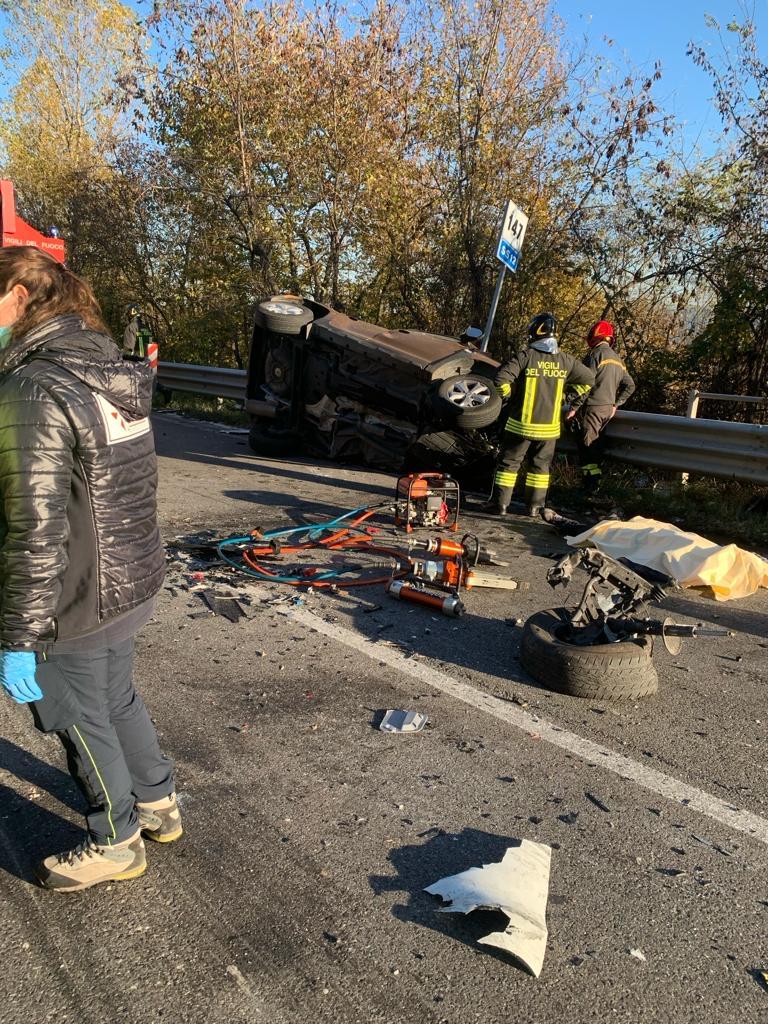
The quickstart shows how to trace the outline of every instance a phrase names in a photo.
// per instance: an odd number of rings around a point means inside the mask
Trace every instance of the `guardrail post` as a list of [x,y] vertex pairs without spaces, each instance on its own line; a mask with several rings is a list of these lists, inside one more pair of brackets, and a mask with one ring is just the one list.
[[696,418],[698,413],[699,403],[702,394],[696,389],[689,390],[687,409],[685,414],[687,418]]
[[[686,414],[686,418],[695,418],[697,417],[701,393],[696,389],[689,390]],[[689,474],[684,472],[681,476],[681,483],[684,487],[688,485]]]

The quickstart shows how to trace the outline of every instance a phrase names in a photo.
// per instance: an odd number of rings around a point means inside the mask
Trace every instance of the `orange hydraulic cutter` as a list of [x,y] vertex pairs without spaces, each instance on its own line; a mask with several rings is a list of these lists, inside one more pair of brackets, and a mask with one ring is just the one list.
[[34,246],[44,251],[61,263],[65,263],[65,242],[57,237],[47,237],[32,227],[16,213],[13,183],[7,179],[0,179],[0,222],[2,247],[17,246]]

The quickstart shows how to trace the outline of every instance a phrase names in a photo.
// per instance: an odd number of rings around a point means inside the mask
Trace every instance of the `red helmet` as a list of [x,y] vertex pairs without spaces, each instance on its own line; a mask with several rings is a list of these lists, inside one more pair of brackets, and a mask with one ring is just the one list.
[[590,348],[606,341],[613,347],[615,347],[615,330],[613,324],[602,319],[592,326],[587,335],[587,342]]

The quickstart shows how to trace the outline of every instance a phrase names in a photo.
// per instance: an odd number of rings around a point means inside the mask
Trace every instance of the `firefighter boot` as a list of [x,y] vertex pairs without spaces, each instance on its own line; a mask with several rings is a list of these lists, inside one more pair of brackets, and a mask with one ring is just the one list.
[[110,846],[97,844],[89,837],[72,850],[47,857],[35,867],[35,874],[43,887],[60,892],[77,892],[101,883],[132,879],[142,875],[146,869],[145,846],[138,830],[133,837]]
[[504,517],[508,511],[508,507],[512,497],[512,488],[495,486],[490,500],[482,505],[480,510],[486,513]]
[[583,480],[582,486],[585,495],[590,496],[595,495],[599,488],[602,477],[602,472],[598,464],[593,463],[582,466]]
[[175,793],[167,797],[153,802],[137,803],[137,809],[141,831],[145,838],[162,843],[169,843],[179,838],[183,832],[180,812]]

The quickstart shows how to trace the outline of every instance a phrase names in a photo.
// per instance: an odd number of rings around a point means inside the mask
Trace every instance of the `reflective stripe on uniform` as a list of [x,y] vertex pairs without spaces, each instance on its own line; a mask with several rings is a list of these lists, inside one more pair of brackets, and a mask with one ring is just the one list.
[[545,489],[548,488],[550,481],[550,473],[538,473],[527,471],[525,483],[526,487],[539,489],[541,488]]
[[624,371],[626,366],[619,360],[610,358],[601,360],[598,368],[603,366],[610,365],[615,365],[619,367]]
[[520,436],[536,440],[558,439],[560,435],[560,427],[559,410],[557,421],[550,424],[537,424],[521,422],[512,418],[508,419],[505,426],[505,431]]
[[553,416],[550,424],[557,427],[559,433],[562,400],[565,382],[563,378],[557,379],[557,382],[554,403]]
[[584,475],[590,475],[597,476],[602,475],[602,470],[598,464],[586,464],[582,466],[582,471]]
[[537,387],[537,377],[526,377],[525,382],[525,392],[521,415],[521,424],[528,425],[532,424],[535,398]]
[[494,482],[501,487],[514,487],[517,479],[517,471],[511,471],[499,468],[496,472],[494,478]]
[[573,386],[573,389],[577,395],[581,395],[586,394],[592,389],[592,386],[587,384],[577,384]]

